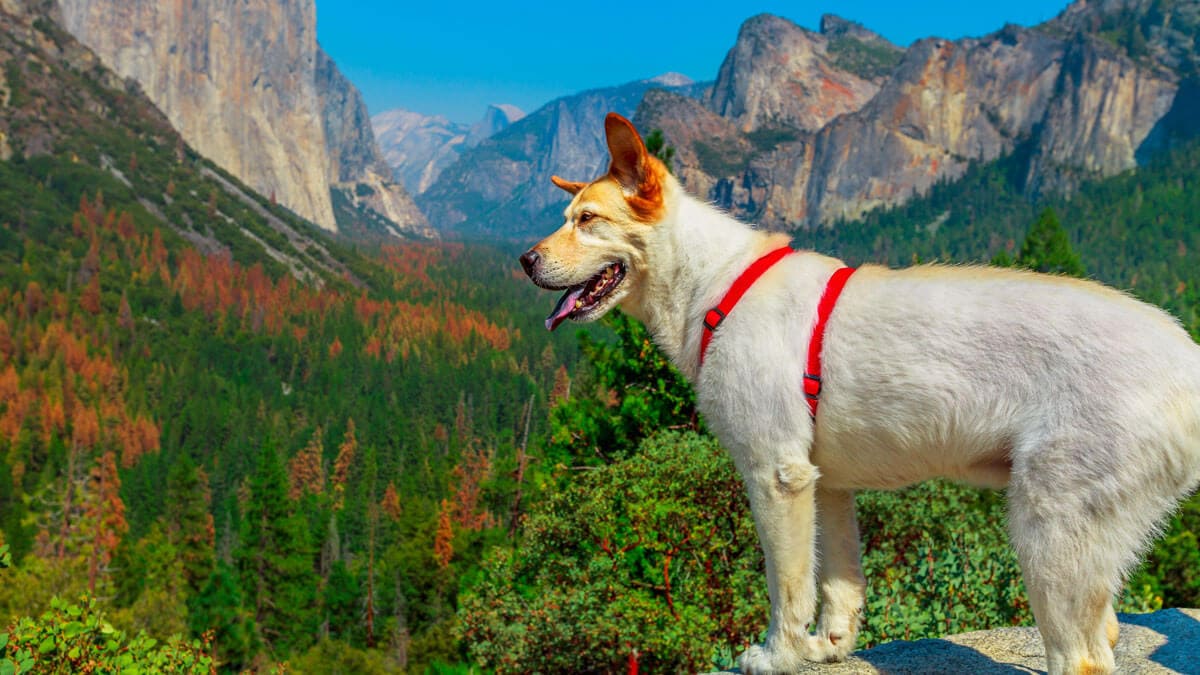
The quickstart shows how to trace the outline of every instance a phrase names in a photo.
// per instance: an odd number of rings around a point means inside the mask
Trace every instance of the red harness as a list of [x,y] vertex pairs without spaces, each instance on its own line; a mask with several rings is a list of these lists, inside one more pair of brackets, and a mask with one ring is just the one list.
[[[821,373],[821,353],[827,321],[848,279],[854,272],[854,268],[843,267],[835,271],[828,281],[818,305],[817,318],[809,343],[807,366],[804,374],[803,389],[811,414],[815,417],[822,386]],[[789,245],[770,252],[756,260],[738,277],[716,307],[709,310],[705,315],[698,362],[703,365],[708,346],[716,329],[724,320],[748,289],[768,270],[778,262],[795,251]]]

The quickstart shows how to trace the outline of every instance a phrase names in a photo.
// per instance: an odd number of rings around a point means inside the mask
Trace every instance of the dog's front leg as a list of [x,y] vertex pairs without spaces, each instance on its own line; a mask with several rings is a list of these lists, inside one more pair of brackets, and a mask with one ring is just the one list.
[[763,644],[753,646],[742,655],[739,663],[742,672],[751,674],[792,672],[804,661],[818,659],[822,655],[815,649],[815,638],[807,632],[816,608],[814,537],[816,528],[815,500],[817,469],[806,461],[792,460],[769,467],[759,467],[744,474],[756,527],[764,553],[771,609],[769,630]]

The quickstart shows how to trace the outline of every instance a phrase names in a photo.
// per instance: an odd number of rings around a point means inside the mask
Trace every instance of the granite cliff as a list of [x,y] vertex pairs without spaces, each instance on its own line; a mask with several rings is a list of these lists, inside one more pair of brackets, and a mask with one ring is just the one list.
[[[1111,0],[1102,4],[1075,3],[1053,22],[1032,29],[1010,25],[986,37],[953,41],[931,38],[918,41],[902,53],[862,27],[828,16],[816,35],[776,17],[759,16],[747,21],[723,64],[711,97],[701,102],[660,91],[648,92],[634,120],[641,129],[661,128],[678,151],[676,169],[686,187],[747,219],[773,228],[794,229],[856,219],[871,209],[898,204],[940,182],[958,179],[970,164],[1019,153],[1024,157],[1022,182],[1029,195],[1072,189],[1084,178],[1111,175],[1136,166],[1139,158],[1170,141],[1164,122],[1175,120],[1171,133],[1195,131],[1200,123],[1185,112],[1195,108],[1194,84],[1184,70],[1191,57],[1181,45],[1196,35],[1192,8],[1176,8],[1182,19],[1146,19],[1151,2]],[[1138,35],[1150,35],[1136,51],[1106,26],[1135,26]]]
[[238,4],[147,0],[58,0],[63,26],[119,74],[136,82],[194,148],[252,187],[328,230],[338,229],[330,190],[351,188],[351,194],[368,194],[368,205],[408,232],[423,232],[426,224],[403,189],[391,182],[374,139],[359,95],[317,44],[314,1],[279,3],[251,0]]

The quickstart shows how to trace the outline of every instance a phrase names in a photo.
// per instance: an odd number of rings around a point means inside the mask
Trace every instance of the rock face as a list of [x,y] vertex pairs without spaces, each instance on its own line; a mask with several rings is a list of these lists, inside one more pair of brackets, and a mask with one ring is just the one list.
[[[1042,639],[1035,627],[996,629],[912,642],[896,641],[854,654],[846,662],[835,664],[809,664],[798,672],[837,675],[873,675],[881,673],[933,674],[952,673],[971,673],[975,675],[1004,675],[1045,672],[1047,666]],[[1139,615],[1121,615],[1120,637],[1115,651],[1117,673],[1135,675],[1195,673],[1200,662],[1200,609],[1174,609]]]
[[464,149],[472,147],[506,128],[525,115],[519,108],[505,104],[490,105],[483,118],[471,126],[454,123],[441,116],[430,116],[401,109],[395,109],[375,115],[371,122],[387,163],[390,167],[396,180],[400,180],[411,194],[421,194],[433,184],[442,170],[453,163]]
[[341,192],[344,198],[354,206],[374,211],[402,228],[396,234],[408,233],[426,237],[436,236],[435,232],[428,228],[424,217],[403,187],[393,181],[392,173],[376,140],[366,106],[359,91],[347,80],[330,57],[318,46],[316,74],[317,90],[327,147],[330,155],[328,178],[330,187]]
[[[819,130],[837,116],[858,110],[878,92],[877,84],[837,64],[837,53],[830,50],[831,40],[824,35],[808,31],[785,19],[765,14],[748,19],[742,26],[736,43],[723,62],[707,103],[709,110],[734,121],[742,132],[780,126],[809,131]],[[841,40],[858,40],[843,29]]]
[[[635,121],[641,129],[661,128],[677,150],[677,171],[688,188],[747,219],[775,229],[794,229],[856,219],[871,209],[901,203],[936,183],[961,177],[970,162],[988,161],[1017,152],[1028,154],[1025,187],[1030,194],[1071,189],[1083,178],[1116,173],[1136,166],[1139,154],[1162,142],[1156,129],[1181,105],[1179,73],[1168,67],[1170,58],[1180,62],[1178,50],[1147,48],[1138,57],[1099,34],[1077,30],[1075,24],[1100,29],[1117,23],[1080,1],[1052,23],[1030,30],[1011,25],[985,38],[954,41],[928,38],[913,44],[893,66],[891,58],[900,52],[867,30],[831,16],[824,19],[818,36],[774,17],[756,17],[745,23],[705,106],[654,91],[642,102]],[[1171,32],[1162,44],[1178,45],[1183,41]],[[1140,0],[1113,1],[1108,4],[1137,6]]]
[[[270,195],[302,216],[327,229],[337,229],[330,192],[336,183],[379,182],[367,174],[356,174],[354,168],[369,166],[373,138],[352,128],[362,100],[317,46],[315,5],[312,0],[283,3],[253,0],[235,4],[173,0],[58,0],[64,26],[122,76],[135,80],[193,147],[263,194]],[[398,191],[385,190],[392,215],[412,219],[417,214]],[[422,227],[422,219],[399,222]],[[326,132],[331,129],[336,137],[331,144]]]
[[652,88],[662,88],[691,96],[702,95],[704,88],[675,73],[610,88],[588,91],[554,100],[460,155],[417,200],[435,228],[476,235],[524,237],[556,225],[566,194],[551,184],[549,178],[556,174],[573,181],[595,178],[607,168],[607,152],[603,134],[604,115],[612,111],[631,116],[645,93]]

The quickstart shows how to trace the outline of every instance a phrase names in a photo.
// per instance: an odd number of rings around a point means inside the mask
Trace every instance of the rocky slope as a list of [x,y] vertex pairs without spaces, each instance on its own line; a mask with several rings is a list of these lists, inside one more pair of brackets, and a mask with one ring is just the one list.
[[1082,178],[1113,174],[1137,165],[1138,156],[1166,142],[1161,123],[1173,119],[1188,127],[1181,106],[1195,106],[1170,59],[1182,64],[1177,34],[1145,28],[1158,40],[1136,55],[1101,28],[1138,22],[1137,15],[1114,21],[1102,14],[1116,5],[1136,14],[1141,0],[1110,1],[1102,8],[1079,2],[1053,23],[1032,29],[1010,26],[984,38],[953,41],[930,38],[913,44],[894,67],[888,65],[895,50],[868,31],[832,17],[824,19],[819,37],[775,17],[755,17],[745,23],[705,104],[651,91],[640,107],[635,121],[642,129],[661,128],[678,151],[677,170],[687,187],[746,218],[769,227],[791,229],[856,219],[871,209],[900,203],[938,182],[959,178],[970,164],[1019,152],[1026,154],[1024,184],[1029,194],[1072,189]]
[[261,265],[270,274],[289,274],[297,281],[314,286],[363,286],[350,249],[332,240],[328,233],[246,186],[189,147],[164,114],[134,85],[105,66],[100,58],[61,27],[53,0],[0,0],[0,159],[0,208],[8,237],[0,248],[19,252],[21,236],[46,245],[90,198],[108,208],[108,228],[121,213],[123,237],[137,228],[144,243],[150,230],[169,246],[183,246],[246,266]]
[[193,147],[259,191],[326,229],[337,229],[330,188],[363,183],[376,195],[374,204],[403,228],[420,230],[425,223],[401,189],[386,182],[387,172],[371,174],[378,154],[358,94],[316,44],[315,7],[312,0],[290,3],[250,0],[239,4],[148,0],[58,0],[64,26],[122,76],[135,80]]
[[462,154],[456,162],[442,171],[435,183],[418,197],[418,203],[437,229],[475,235],[522,236],[543,231],[557,223],[565,194],[550,183],[549,177],[556,174],[574,180],[595,177],[607,167],[607,152],[603,135],[603,119],[610,110],[631,116],[647,90],[662,88],[690,97],[702,95],[705,88],[676,73],[556,99]]
[[331,189],[339,193],[333,203],[347,205],[347,209],[334,209],[340,230],[352,230],[364,213],[368,219],[371,213],[383,216],[378,226],[385,232],[398,236],[410,234],[426,237],[436,236],[406,190],[392,179],[392,172],[376,140],[366,106],[359,91],[347,80],[324,50],[318,47],[316,73],[317,91],[330,161],[328,179]]
[[454,123],[444,117],[426,115],[401,109],[389,110],[371,117],[371,122],[387,163],[390,167],[396,180],[400,180],[411,194],[420,194],[429,188],[443,170],[457,159],[462,151],[503,130],[525,115],[519,108],[505,104],[490,105],[483,118],[473,125]]
[[[798,672],[838,675],[873,675],[881,673],[972,673],[978,675],[997,675],[1017,673],[1044,672],[1047,666],[1042,641],[1036,627],[995,629],[911,642],[897,641],[856,653],[845,662],[836,664],[808,664]],[[1115,651],[1117,673],[1142,674],[1192,673],[1200,656],[1200,609],[1171,609],[1148,614],[1121,614],[1120,636]]]

